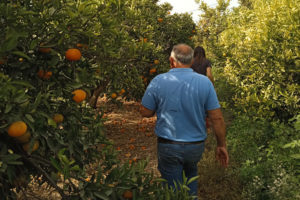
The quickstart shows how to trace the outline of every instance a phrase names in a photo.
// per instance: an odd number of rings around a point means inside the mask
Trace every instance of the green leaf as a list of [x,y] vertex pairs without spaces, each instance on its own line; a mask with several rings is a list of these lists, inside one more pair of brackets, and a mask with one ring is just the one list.
[[1,45],[2,52],[3,51],[10,51],[15,48],[16,48],[16,47],[18,43],[17,38],[13,37],[10,38],[4,42],[5,43]]
[[295,159],[300,159],[300,154],[292,154],[291,157]]
[[104,194],[103,194],[99,192],[95,192],[94,195],[99,198],[103,200],[110,200],[110,198]]
[[34,122],[35,121],[31,115],[29,114],[25,114],[25,116],[29,121]]
[[191,178],[190,178],[187,183],[187,185],[188,185],[194,181],[196,181],[199,177],[200,176],[196,176]]
[[6,114],[10,112],[13,106],[11,105],[13,104],[7,104],[5,108],[4,114],[5,113]]
[[53,126],[55,129],[57,126],[57,125],[55,121],[51,118],[48,118],[48,125]]
[[31,60],[31,58],[24,53],[20,51],[13,51],[12,54],[14,54],[27,59],[27,60]]
[[15,81],[11,81],[11,83],[17,85],[21,85],[32,89],[35,87],[33,86],[29,83],[25,81],[13,80]]
[[50,158],[51,163],[57,170],[61,172],[62,170],[62,169],[59,165],[59,164],[54,158]]

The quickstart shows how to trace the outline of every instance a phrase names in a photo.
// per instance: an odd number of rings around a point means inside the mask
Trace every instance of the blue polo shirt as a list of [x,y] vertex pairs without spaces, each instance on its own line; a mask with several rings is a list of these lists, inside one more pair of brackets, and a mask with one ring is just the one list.
[[147,108],[156,112],[157,116],[157,120],[155,130],[156,135],[160,137],[176,141],[190,142],[195,141],[201,141],[206,139],[206,130],[205,123],[206,111],[220,108],[216,93],[210,80],[206,77],[195,72],[190,68],[174,68],[168,72],[157,76],[152,80],[148,86],[142,99],[142,105]]

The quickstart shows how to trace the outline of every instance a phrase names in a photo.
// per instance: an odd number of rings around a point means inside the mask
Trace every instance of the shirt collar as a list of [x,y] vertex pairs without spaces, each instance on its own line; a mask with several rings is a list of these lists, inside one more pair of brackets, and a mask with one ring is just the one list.
[[173,68],[168,71],[172,72],[191,72],[194,70],[191,68]]

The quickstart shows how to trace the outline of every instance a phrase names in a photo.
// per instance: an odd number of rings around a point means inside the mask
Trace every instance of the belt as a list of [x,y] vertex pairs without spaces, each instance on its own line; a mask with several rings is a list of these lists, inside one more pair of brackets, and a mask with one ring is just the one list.
[[200,144],[204,142],[205,141],[197,141],[189,142],[175,141],[167,139],[161,137],[157,137],[157,142],[159,143],[174,144]]

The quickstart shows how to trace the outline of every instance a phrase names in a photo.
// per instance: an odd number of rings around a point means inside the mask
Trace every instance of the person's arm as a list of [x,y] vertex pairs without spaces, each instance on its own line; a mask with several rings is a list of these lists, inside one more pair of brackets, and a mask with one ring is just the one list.
[[140,107],[140,113],[142,116],[143,117],[150,117],[154,116],[155,112],[156,111],[153,111],[149,109],[148,109],[141,104]]
[[214,79],[212,73],[212,69],[209,65],[209,67],[207,67],[206,71],[206,75],[214,85]]
[[225,139],[226,133],[226,128],[223,116],[220,108],[212,110],[208,110],[208,114],[209,118],[212,122],[213,129],[215,133],[217,142],[216,157],[217,160],[219,160],[222,166],[226,167],[228,166],[229,158],[229,157],[226,146],[226,137]]

